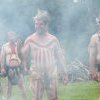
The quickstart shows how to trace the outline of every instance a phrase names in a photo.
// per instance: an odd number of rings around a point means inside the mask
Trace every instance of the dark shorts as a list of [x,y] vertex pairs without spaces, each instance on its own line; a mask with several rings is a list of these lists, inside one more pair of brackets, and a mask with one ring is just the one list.
[[17,85],[19,81],[20,77],[20,73],[21,75],[20,71],[20,67],[10,68],[12,67],[6,66],[6,72],[8,80],[9,81],[10,81],[12,85]]

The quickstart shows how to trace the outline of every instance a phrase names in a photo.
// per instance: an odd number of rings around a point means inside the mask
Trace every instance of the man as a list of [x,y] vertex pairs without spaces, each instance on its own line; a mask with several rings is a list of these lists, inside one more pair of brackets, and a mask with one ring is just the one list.
[[[94,34],[91,38],[89,46],[89,65],[91,78],[97,81],[100,81],[100,72],[99,74],[100,68],[100,31],[98,31],[98,32]],[[100,14],[97,19],[96,17],[96,21],[99,28],[100,28]]]
[[[57,65],[59,65],[60,71],[63,73],[67,72],[66,71],[66,62],[61,50],[61,48],[58,39],[54,36],[49,33],[48,32],[48,26],[50,18],[49,17],[48,13],[45,11],[39,11],[37,15],[33,19],[35,23],[35,26],[36,32],[34,33],[26,39],[25,44],[23,50],[22,48],[23,56],[24,54],[26,59],[25,63],[28,59],[27,58],[30,54],[30,68],[31,80],[31,84],[32,90],[34,94],[34,100],[42,100],[42,98],[44,90],[45,89],[47,93],[48,97],[49,100],[58,100],[57,95]],[[67,75],[66,77],[66,82],[67,80]]]
[[7,100],[10,100],[12,92],[12,86],[14,85],[18,85],[22,93],[23,100],[26,100],[26,96],[25,89],[23,83],[23,77],[21,73],[20,66],[21,68],[21,61],[18,55],[18,51],[19,52],[17,48],[18,43],[17,45],[16,41],[17,37],[16,38],[17,34],[14,32],[8,32],[8,42],[2,46],[1,55],[1,71],[4,75],[6,72],[8,80],[7,95]]
[[[0,75],[1,73],[1,56],[0,58]],[[2,46],[0,43],[0,53],[1,55],[1,50]]]

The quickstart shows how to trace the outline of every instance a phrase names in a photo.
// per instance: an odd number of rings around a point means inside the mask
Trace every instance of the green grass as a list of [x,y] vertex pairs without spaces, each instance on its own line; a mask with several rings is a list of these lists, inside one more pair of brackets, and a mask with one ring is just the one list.
[[[99,95],[100,91],[98,83],[93,81],[88,81],[90,82],[85,82],[71,83],[67,84],[69,85],[58,84],[58,96],[59,100],[98,100]],[[22,100],[21,97],[20,91],[17,86],[15,86],[13,87],[12,100]],[[25,84],[28,96],[28,100],[33,100],[32,97],[32,93],[30,88],[29,87],[29,77],[26,77],[25,80]],[[2,86],[5,87],[7,86],[6,79],[1,79],[2,83]],[[1,93],[0,96],[0,100],[3,100],[2,97],[4,94],[6,90],[6,88],[4,88],[4,93]],[[47,97],[45,93],[43,99],[43,100],[47,100]]]
[[95,82],[86,82],[82,83],[83,82],[79,83],[73,83],[69,84],[66,86],[60,85],[59,90],[59,100],[97,100],[99,96],[99,87],[97,83]]

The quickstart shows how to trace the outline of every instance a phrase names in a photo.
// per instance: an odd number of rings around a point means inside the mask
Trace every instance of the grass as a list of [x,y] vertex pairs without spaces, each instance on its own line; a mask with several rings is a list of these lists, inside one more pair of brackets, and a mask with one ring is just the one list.
[[[60,83],[59,85],[58,83],[58,96],[59,100],[98,100],[100,91],[99,86],[100,85],[96,82],[92,81],[87,81],[89,82],[85,82],[69,83],[68,85],[64,85]],[[12,95],[12,100],[22,100],[21,97],[20,91],[17,86],[14,86]],[[29,80],[28,82],[29,77],[26,77],[25,80],[25,84],[28,96],[28,100],[33,100],[31,89],[29,87]],[[0,96],[0,100],[3,100],[2,97],[3,96],[6,90],[6,88],[4,88],[5,87],[7,86],[7,82],[6,81],[8,80],[4,79],[1,79],[2,83],[2,87],[3,87],[4,91],[4,93],[1,93]],[[43,100],[47,100],[47,97],[45,93],[43,99]]]
[[73,83],[69,84],[66,86],[60,85],[59,90],[59,100],[97,100],[99,96],[99,87],[97,83],[95,82],[82,82],[78,83]]

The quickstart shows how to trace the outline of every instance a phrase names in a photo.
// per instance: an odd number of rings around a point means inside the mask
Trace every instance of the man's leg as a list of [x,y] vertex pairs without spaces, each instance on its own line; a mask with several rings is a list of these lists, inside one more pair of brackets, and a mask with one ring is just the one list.
[[8,79],[7,91],[7,96],[6,100],[10,100],[11,99],[12,89],[12,85],[10,81]]
[[44,88],[42,83],[41,80],[31,80],[31,88],[34,96],[33,100],[42,100],[42,97],[44,92]]
[[20,90],[21,91],[23,100],[27,100],[26,91],[24,84],[23,76],[21,74],[20,76],[19,79],[20,77],[18,85]]
[[50,82],[50,84],[49,88],[46,89],[48,97],[49,100],[58,100],[57,93],[57,80],[56,79],[52,79]]

